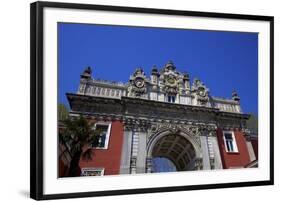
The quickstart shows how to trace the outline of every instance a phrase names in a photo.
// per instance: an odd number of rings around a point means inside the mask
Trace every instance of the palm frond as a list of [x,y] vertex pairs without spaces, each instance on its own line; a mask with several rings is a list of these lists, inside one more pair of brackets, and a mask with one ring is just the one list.
[[[94,128],[94,124],[89,122],[88,120],[81,116],[77,117],[71,117],[68,119],[63,120],[63,123],[65,127],[59,134],[59,139],[68,145],[72,154],[74,154],[78,152],[82,152],[84,146],[93,144],[96,142],[97,144],[101,133],[101,130],[95,130]],[[90,155],[90,153],[86,154],[84,155]]]

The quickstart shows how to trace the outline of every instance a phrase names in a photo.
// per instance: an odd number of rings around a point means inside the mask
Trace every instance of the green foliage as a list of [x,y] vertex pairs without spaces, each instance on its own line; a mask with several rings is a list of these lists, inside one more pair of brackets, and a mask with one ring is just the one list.
[[248,121],[247,119],[247,128],[251,129],[252,130],[256,133],[258,133],[258,117],[256,115],[252,114],[251,115],[249,119]]
[[69,112],[66,106],[65,105],[60,103],[59,105],[58,103],[58,118],[60,121],[63,120],[67,119],[69,114]]
[[75,117],[66,119],[62,121],[62,122],[64,126],[62,130],[60,130],[59,136],[59,140],[68,147],[70,154],[72,159],[70,165],[70,172],[69,176],[78,176],[77,171],[79,167],[79,161],[81,157],[88,159],[92,159],[92,153],[91,144],[96,141],[99,137],[100,131],[96,130],[94,130],[94,124],[89,123],[84,117],[80,116],[81,117]]
[[95,142],[98,137],[100,131],[94,130],[94,125],[89,123],[84,117],[81,116],[77,118],[67,119],[64,120],[63,123],[65,127],[60,134],[60,139],[67,144],[70,148],[71,155],[72,154],[74,154],[79,151],[82,151],[83,147],[89,145],[93,142]]

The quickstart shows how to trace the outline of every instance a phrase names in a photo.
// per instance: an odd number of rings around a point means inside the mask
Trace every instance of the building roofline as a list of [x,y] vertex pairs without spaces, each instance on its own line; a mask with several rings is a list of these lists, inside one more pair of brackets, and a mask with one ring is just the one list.
[[169,108],[174,107],[178,109],[188,109],[191,111],[202,111],[210,113],[214,113],[221,117],[222,116],[234,117],[238,118],[249,119],[250,115],[251,114],[220,111],[219,108],[210,107],[202,106],[190,105],[174,103],[170,103],[159,101],[145,99],[139,98],[135,98],[122,96],[121,99],[94,96],[77,94],[73,93],[66,93],[67,98],[69,102],[69,104],[72,110],[72,104],[71,99],[77,98],[84,99],[82,100],[94,101],[104,103],[113,103],[111,104],[117,103],[121,105],[123,103],[132,103],[144,105],[144,104],[148,104],[152,106],[164,107]]

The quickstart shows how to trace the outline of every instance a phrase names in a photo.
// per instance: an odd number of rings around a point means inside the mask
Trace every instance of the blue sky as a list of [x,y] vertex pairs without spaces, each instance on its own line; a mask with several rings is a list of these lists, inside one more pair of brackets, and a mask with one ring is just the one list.
[[65,93],[67,92],[74,93],[78,90],[80,75],[86,66],[91,66],[93,70],[93,77],[107,80],[128,82],[129,77],[134,71],[136,67],[142,67],[149,77],[153,64],[160,68],[170,60],[172,60],[179,71],[189,73],[192,82],[195,77],[202,80],[210,90],[211,95],[219,97],[225,97],[230,98],[233,90],[236,89],[241,99],[241,104],[243,112],[258,114],[258,33],[227,32],[194,30],[151,28],[101,25],[79,24],[73,24],[59,23],[58,28],[59,34],[58,38],[59,86],[59,102],[68,105]]

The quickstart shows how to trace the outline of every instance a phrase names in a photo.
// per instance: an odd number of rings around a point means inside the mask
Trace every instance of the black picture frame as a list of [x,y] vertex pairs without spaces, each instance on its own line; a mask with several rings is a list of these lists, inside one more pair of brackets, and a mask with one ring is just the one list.
[[[222,13],[204,12],[200,12],[177,10],[158,9],[114,6],[95,5],[68,3],[46,2],[36,2],[31,4],[30,9],[31,13],[30,24],[30,44],[31,50],[30,54],[31,68],[31,78],[30,82],[31,86],[30,93],[31,93],[30,102],[30,115],[31,119],[30,126],[30,197],[37,200],[87,197],[113,195],[161,192],[182,191],[191,190],[210,189],[236,187],[267,185],[273,185],[274,183],[274,125],[274,51],[274,17],[270,16],[246,15]],[[43,9],[47,7],[66,9],[96,10],[103,11],[112,11],[138,13],[157,14],[184,16],[194,16],[215,18],[234,19],[244,20],[265,21],[270,22],[270,109],[270,180],[249,182],[213,184],[201,185],[166,187],[161,187],[125,190],[99,191],[75,193],[61,193],[46,195],[43,192],[43,127],[43,107],[44,103],[43,94],[43,50],[44,52],[43,44],[44,40],[43,35],[43,26],[44,20]]]

